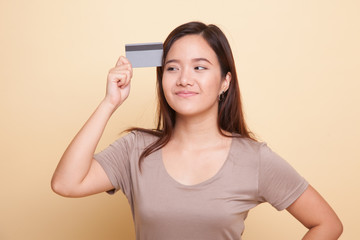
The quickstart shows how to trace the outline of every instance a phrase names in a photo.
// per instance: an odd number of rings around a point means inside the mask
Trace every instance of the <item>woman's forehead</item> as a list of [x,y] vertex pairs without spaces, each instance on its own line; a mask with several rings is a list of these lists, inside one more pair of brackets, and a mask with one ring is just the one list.
[[170,60],[174,59],[178,61],[187,59],[188,60],[196,61],[205,59],[208,61],[213,62],[210,60],[216,59],[217,57],[214,51],[205,39],[200,35],[188,35],[183,37],[182,37],[174,42],[169,51],[166,57],[166,62]]

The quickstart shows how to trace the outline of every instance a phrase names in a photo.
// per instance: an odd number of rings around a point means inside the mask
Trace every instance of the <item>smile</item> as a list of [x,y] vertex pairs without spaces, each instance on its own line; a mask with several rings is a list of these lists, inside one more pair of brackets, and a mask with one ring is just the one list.
[[197,95],[197,93],[192,91],[187,91],[183,90],[185,91],[179,91],[175,92],[176,95],[182,97],[191,97]]

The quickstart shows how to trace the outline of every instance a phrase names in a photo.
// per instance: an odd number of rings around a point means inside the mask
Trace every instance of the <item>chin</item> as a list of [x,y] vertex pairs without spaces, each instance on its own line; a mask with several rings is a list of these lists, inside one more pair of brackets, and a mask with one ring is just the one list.
[[212,105],[208,106],[206,105],[193,102],[190,102],[186,103],[180,103],[172,105],[170,105],[171,107],[176,113],[178,115],[186,117],[205,116],[209,117],[212,116],[216,116],[217,118],[217,114],[218,110],[217,105]]

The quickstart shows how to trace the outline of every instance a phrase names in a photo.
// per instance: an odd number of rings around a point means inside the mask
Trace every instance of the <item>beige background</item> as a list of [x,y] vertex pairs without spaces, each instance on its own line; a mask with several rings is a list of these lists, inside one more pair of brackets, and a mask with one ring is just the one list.
[[[292,164],[330,203],[343,221],[345,228],[342,240],[358,239],[360,232],[358,225],[360,189],[359,182],[360,95],[360,59],[360,2],[356,0],[330,1],[305,0],[301,1],[276,0],[230,1],[166,0],[142,1],[90,1],[0,0],[0,143],[1,149],[0,172],[0,240],[61,239],[134,239],[132,219],[127,201],[121,193],[111,196],[104,194],[81,199],[66,199],[52,193],[50,189],[51,175],[64,149],[103,97],[107,72],[115,63],[119,55],[124,54],[124,43],[163,41],[173,27],[191,20],[198,20],[219,25],[227,35],[234,51],[247,118],[251,128],[258,136]],[[100,143],[98,151],[119,137],[118,133],[130,126],[152,127],[154,122],[155,69],[135,69],[130,98],[112,118]],[[246,223],[244,239],[300,239],[306,230],[285,211],[279,213],[267,203],[252,210]]]

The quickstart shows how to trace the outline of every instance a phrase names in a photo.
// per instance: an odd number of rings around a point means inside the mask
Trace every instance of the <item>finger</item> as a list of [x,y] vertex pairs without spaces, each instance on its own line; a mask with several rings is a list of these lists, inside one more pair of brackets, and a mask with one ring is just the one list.
[[117,61],[115,66],[118,67],[116,66],[121,66],[123,64],[123,60],[124,56],[120,56]]
[[128,85],[130,83],[131,77],[131,72],[129,71],[125,71],[126,76],[125,80],[124,87]]
[[110,70],[109,72],[117,72],[127,70],[132,72],[132,67],[130,63],[128,63],[124,64],[118,65],[111,69]]
[[124,84],[125,79],[124,81],[125,77],[126,78],[125,74],[122,74],[122,77],[118,79],[117,84],[117,86],[121,88]]
[[118,86],[121,88],[125,88],[130,82],[130,72],[128,71],[124,71],[120,74],[121,78],[119,83],[118,81]]
[[112,70],[113,73],[118,73],[116,74],[125,73],[123,72],[127,73],[128,77],[128,80],[132,80],[131,79],[133,75],[133,70],[131,66],[131,64],[127,64],[125,65],[121,65],[123,66],[116,67],[113,69]]
[[116,66],[127,65],[125,64],[130,64],[130,62],[126,57],[122,56],[120,56],[116,64]]
[[126,71],[122,71],[117,74],[117,83],[119,87],[120,85],[122,89],[123,88],[127,86],[130,82],[131,78],[131,71],[127,70]]
[[127,61],[126,65],[126,69],[129,71],[130,75],[130,80],[133,76],[133,69],[130,61],[126,59]]
[[123,86],[126,82],[127,75],[123,72],[118,74],[117,73],[116,77],[113,82],[117,84],[118,88],[119,87]]
[[131,63],[130,64],[130,69],[129,69],[131,74],[130,76],[132,79],[133,75],[133,69]]
[[132,74],[132,70],[130,70],[126,68],[122,69],[124,68],[115,68],[111,70],[110,69],[109,74],[110,76],[114,76],[125,73],[127,74],[128,72],[128,75],[131,79]]
[[116,72],[112,71],[114,72],[109,73],[108,78],[109,83],[114,83],[116,84],[123,83],[125,82],[125,78],[127,77],[125,73],[123,72]]
[[132,79],[132,74],[133,70],[131,62],[125,57],[124,57],[120,60],[122,61],[124,66],[126,66],[126,70],[127,68],[131,73],[131,75],[130,75]]

